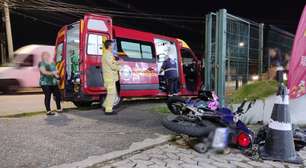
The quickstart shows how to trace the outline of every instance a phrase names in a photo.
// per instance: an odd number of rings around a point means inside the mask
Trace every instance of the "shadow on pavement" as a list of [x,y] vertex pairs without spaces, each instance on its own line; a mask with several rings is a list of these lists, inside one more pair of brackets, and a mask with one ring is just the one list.
[[66,126],[69,125],[69,124],[73,119],[68,118],[66,114],[56,114],[58,115],[51,116],[47,116],[46,120],[45,118],[46,124],[55,126],[60,127]]
[[[115,123],[122,126],[127,127],[137,127],[143,129],[158,129],[163,128],[161,121],[164,115],[157,112],[153,112],[152,109],[155,106],[159,106],[166,100],[159,100],[153,99],[155,100],[148,100],[126,101],[122,103],[118,109],[118,114],[114,115],[105,115],[100,107],[93,109],[84,110],[80,111],[74,111],[69,114],[90,119],[95,120],[97,124],[108,123]],[[165,129],[162,129],[165,133],[169,132]]]

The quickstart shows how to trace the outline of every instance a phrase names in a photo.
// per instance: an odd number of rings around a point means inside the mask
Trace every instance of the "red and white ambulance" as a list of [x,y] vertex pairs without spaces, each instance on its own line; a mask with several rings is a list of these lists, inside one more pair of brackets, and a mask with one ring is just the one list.
[[[202,82],[202,60],[198,58],[183,40],[179,39],[123,27],[113,25],[111,17],[93,14],[86,14],[82,20],[62,27],[58,33],[56,43],[55,61],[61,78],[59,84],[63,99],[67,101],[73,101],[76,106],[88,106],[91,102],[101,100],[107,94],[103,84],[101,57],[104,49],[103,42],[108,39],[115,40],[114,49],[114,54],[117,55],[122,66],[119,74],[120,78],[118,85],[118,91],[120,99],[132,97],[150,97],[167,96],[164,87],[163,74],[159,74],[160,68],[166,56],[172,57],[177,61],[180,87],[180,95],[196,95]],[[77,62],[75,61],[77,56]]]

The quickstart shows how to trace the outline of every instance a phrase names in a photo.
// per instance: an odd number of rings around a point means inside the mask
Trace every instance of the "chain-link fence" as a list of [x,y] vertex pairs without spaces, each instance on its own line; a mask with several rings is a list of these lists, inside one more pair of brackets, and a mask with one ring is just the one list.
[[[294,37],[294,35],[289,33],[274,26],[269,25],[265,27],[265,31],[264,32],[265,36],[264,43],[264,52],[263,67],[263,71],[266,72],[273,66],[273,59],[278,59],[281,64],[285,67],[287,66],[291,53],[291,48],[293,43]],[[273,49],[278,51],[279,52],[277,58],[273,58],[270,53]]]
[[241,86],[251,81],[260,79],[269,69],[273,63],[270,55],[270,49],[273,48],[281,51],[281,63],[285,65],[288,61],[294,36],[291,34],[275,27],[271,26],[267,26],[245,19],[234,16],[226,13],[226,10],[221,10],[216,13],[211,13],[206,16],[206,44],[205,51],[206,49],[205,66],[205,85],[209,85],[209,88],[216,90],[219,95],[229,95]]
[[233,88],[233,86],[232,81],[241,80],[244,82],[246,82],[248,78],[248,73],[249,69],[248,64],[249,64],[248,59],[249,61],[250,33],[250,27],[249,23],[240,21],[238,21],[230,16],[227,16],[226,39],[226,75],[227,87],[225,88]]

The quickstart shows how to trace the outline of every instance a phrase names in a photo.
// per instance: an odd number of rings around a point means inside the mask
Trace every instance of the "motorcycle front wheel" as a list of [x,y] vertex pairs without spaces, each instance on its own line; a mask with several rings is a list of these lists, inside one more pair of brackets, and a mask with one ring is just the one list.
[[210,132],[214,131],[216,127],[216,125],[211,122],[206,120],[198,121],[192,121],[187,119],[187,118],[183,116],[171,115],[170,115],[165,118],[162,121],[163,126],[172,131],[181,134],[183,134],[194,137],[204,137],[208,136]]

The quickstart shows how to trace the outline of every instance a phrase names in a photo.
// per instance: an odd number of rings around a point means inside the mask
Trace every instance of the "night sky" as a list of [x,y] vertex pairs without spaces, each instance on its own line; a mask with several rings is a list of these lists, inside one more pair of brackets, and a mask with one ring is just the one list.
[[[195,0],[181,1],[159,0],[72,0],[68,1],[60,0],[67,3],[72,3],[100,8],[112,9],[117,10],[149,13],[156,14],[201,17],[205,20],[205,15],[210,12],[214,12],[222,8],[227,9],[228,13],[246,18],[258,22],[263,22],[266,24],[271,24],[295,34],[299,18],[305,4],[305,0],[280,0],[276,1],[270,0],[261,1],[257,0]],[[14,47],[16,49],[24,45],[36,43],[37,44],[47,44],[54,45],[56,34],[61,25],[69,24],[79,19],[68,15],[44,12],[27,11],[15,9],[18,15],[12,11],[11,16],[13,33]],[[181,38],[188,42],[193,49],[200,50],[204,40],[204,23],[191,23],[162,21],[112,17],[115,24],[150,32]],[[52,25],[44,23],[38,20],[33,20],[34,18],[42,19],[57,25]],[[32,19],[20,15],[21,13],[34,17]]]

